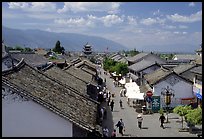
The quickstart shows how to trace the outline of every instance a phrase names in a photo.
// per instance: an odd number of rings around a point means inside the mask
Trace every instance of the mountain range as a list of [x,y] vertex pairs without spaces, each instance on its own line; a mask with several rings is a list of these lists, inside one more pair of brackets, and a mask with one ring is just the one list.
[[81,51],[83,50],[83,46],[88,42],[92,47],[93,51],[103,52],[108,50],[110,52],[118,51],[122,50],[126,50],[128,49],[124,46],[116,42],[100,37],[86,35],[71,33],[57,33],[45,31],[38,30],[34,29],[34,30],[30,29],[26,30],[14,29],[3,26],[2,27],[2,40],[4,40],[5,45],[12,47],[19,46],[23,47],[38,48],[44,48],[49,49],[54,48],[57,41],[59,40],[62,46],[68,51]]

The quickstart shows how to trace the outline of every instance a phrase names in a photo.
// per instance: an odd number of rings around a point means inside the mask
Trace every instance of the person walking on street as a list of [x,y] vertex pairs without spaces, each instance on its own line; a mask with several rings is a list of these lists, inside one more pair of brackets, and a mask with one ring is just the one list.
[[116,127],[119,127],[119,132],[123,137],[124,133],[123,135],[123,130],[125,127],[124,123],[123,122],[121,118],[116,125]]
[[163,124],[165,119],[166,119],[164,115],[162,114],[159,119],[161,123],[160,128],[161,126],[164,130],[164,128]]
[[107,127],[105,126],[103,130],[103,137],[108,137],[109,133],[109,131]]
[[110,104],[111,108],[111,111],[113,111],[114,103],[113,99]]
[[119,101],[120,105],[121,110],[123,106],[122,105],[122,100]]
[[138,114],[137,118],[138,122],[138,126],[141,130],[142,126],[142,123],[143,119],[141,114]]
[[111,135],[111,137],[116,137],[116,129],[114,129]]

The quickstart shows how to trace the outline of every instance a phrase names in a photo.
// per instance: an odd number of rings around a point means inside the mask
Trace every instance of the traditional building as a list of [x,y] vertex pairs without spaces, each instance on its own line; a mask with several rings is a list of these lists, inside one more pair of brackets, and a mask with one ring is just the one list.
[[172,90],[174,97],[173,97],[170,105],[168,106],[173,108],[178,105],[186,104],[190,104],[190,101],[194,99],[196,97],[194,97],[192,88],[193,82],[185,78],[184,78],[173,71],[163,68],[161,68],[150,74],[146,74],[144,77],[146,81],[147,85],[148,83],[152,89],[153,96],[157,96],[159,97],[161,101],[160,103],[161,108],[165,108],[166,107],[165,100],[165,96],[164,96],[160,93],[162,92],[166,89]]
[[193,86],[193,92],[197,99],[197,104],[201,106],[202,106],[202,66],[201,66],[194,68],[190,71],[194,73],[194,77],[193,82],[194,83]]
[[92,57],[92,46],[87,43],[88,44],[84,45],[83,52],[83,56],[89,59]]
[[[82,137],[87,136],[98,127],[97,116],[98,118],[98,103],[89,98],[83,94],[79,91],[73,88],[68,86],[64,83],[36,69],[32,66],[28,64],[22,59],[19,61],[10,57],[11,56],[7,56],[2,58],[2,65],[4,65],[4,68],[2,68],[2,136],[5,137],[12,137],[10,136],[21,137],[23,136],[30,137]],[[13,61],[13,66],[8,66],[4,61]]]
[[147,74],[151,73],[155,71],[161,67],[158,63],[147,60],[144,60],[144,59],[136,63],[131,65],[132,66],[128,66],[128,69],[131,77],[133,81],[137,81],[136,82],[139,86],[142,85],[143,81],[144,75]]
[[157,62],[159,64],[163,64],[167,62],[165,60],[161,58],[157,55],[153,53],[140,53],[132,57],[127,58],[128,62],[128,64],[129,66],[140,61],[144,59],[145,60],[146,60],[150,61],[154,63]]

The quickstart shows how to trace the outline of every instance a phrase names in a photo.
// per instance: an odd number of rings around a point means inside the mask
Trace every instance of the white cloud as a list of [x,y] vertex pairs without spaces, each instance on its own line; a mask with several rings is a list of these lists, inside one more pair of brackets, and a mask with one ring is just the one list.
[[182,32],[183,35],[184,33],[184,35],[188,33],[186,32]]
[[158,17],[157,18],[153,18],[141,19],[140,23],[146,25],[150,25],[158,23],[159,24],[164,24],[166,20],[164,19],[162,19]]
[[171,29],[176,29],[176,26],[168,25],[166,25],[162,28]]
[[176,13],[177,14],[171,15],[167,15],[167,19],[168,19],[174,22],[179,22],[190,23],[200,21],[202,20],[202,11],[200,11],[194,14],[189,15],[191,16],[183,16]]
[[189,2],[189,7],[194,7],[195,5],[194,1],[193,3],[192,1],[190,4]]
[[182,29],[187,29],[189,27],[184,25],[179,25],[179,28]]
[[20,9],[24,11],[35,12],[49,12],[56,11],[56,5],[55,3],[47,2],[9,2],[8,4],[10,9]]
[[180,34],[180,32],[176,31],[172,33],[176,34]]
[[64,2],[64,7],[62,9],[58,9],[58,12],[61,13],[67,12],[71,11],[76,13],[79,12],[87,12],[91,11],[100,12],[107,12],[111,14],[114,14],[119,12],[119,8],[121,4],[122,3],[116,2]]
[[106,15],[108,16],[101,17],[101,19],[105,26],[109,27],[114,24],[119,24],[123,22],[124,21],[123,17],[120,17],[116,15]]
[[24,9],[29,7],[29,4],[25,2],[9,2],[8,4],[10,9]]
[[157,23],[156,19],[150,18],[146,18],[148,19],[143,19],[139,22],[145,25],[151,25]]
[[75,27],[73,26],[82,27],[88,26],[89,27],[93,26],[93,23],[92,22],[81,17],[80,18],[76,18],[62,19],[55,19],[54,22],[61,25],[68,25],[70,27]]
[[87,27],[85,26],[91,27],[100,26],[99,24],[104,24],[104,26],[109,27],[113,25],[122,23],[124,20],[124,16],[120,17],[116,15],[108,15],[100,17],[98,17],[91,15],[87,15],[87,18],[79,17],[81,18],[75,18],[61,19],[63,18],[59,19],[55,19],[54,21],[55,23],[63,25],[76,26]]
[[127,16],[128,24],[133,25],[137,25],[137,23],[136,19],[132,16]]

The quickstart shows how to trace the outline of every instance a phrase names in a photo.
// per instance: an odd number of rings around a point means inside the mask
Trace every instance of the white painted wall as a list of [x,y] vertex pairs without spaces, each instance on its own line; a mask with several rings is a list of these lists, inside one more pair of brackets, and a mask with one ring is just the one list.
[[[161,96],[161,100],[165,97],[161,95],[162,89],[163,88],[167,88],[168,85],[169,87],[170,88],[174,90],[174,92],[175,96],[172,99],[172,104],[169,106],[174,107],[175,107],[175,106],[180,104],[181,103],[180,99],[183,98],[192,98],[194,97],[193,92],[193,88],[192,84],[187,82],[180,78],[179,77],[180,81],[174,85],[173,86],[164,80],[160,82],[153,87],[153,94],[157,96]],[[161,106],[164,105],[166,104],[161,104]],[[179,76],[173,75],[174,76],[178,77]]]
[[[11,97],[7,97],[4,99],[2,99],[2,136],[5,137],[58,137],[72,137],[72,133],[73,129],[72,123],[65,119],[52,112],[40,105],[32,101],[22,101],[24,102],[16,101],[12,101]],[[2,88],[2,92],[4,91]]]

